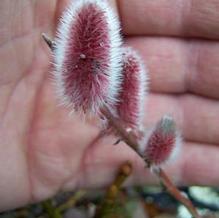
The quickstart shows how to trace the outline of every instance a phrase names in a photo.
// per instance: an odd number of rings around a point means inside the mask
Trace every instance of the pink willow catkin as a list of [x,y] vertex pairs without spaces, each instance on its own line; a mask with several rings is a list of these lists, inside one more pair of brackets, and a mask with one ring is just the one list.
[[[58,30],[54,45],[54,66],[55,70],[54,75],[57,87],[58,95],[64,104],[68,105],[76,111],[98,114],[103,106],[107,105],[126,127],[136,131],[141,129],[144,111],[144,104],[147,87],[147,74],[141,59],[135,51],[131,48],[121,47],[121,42],[119,22],[116,16],[108,5],[105,0],[78,0],[71,3],[69,7],[63,14]],[[176,131],[174,121],[168,117],[163,117],[150,133],[145,133],[140,143],[140,151],[148,163],[156,165],[160,165],[168,160],[180,141]]]
[[118,103],[116,107],[117,112],[118,116],[126,127],[135,130],[139,130],[142,125],[142,123],[144,116],[145,104],[145,100],[147,92],[147,81],[148,83],[147,73],[144,65],[139,55],[132,49],[128,47],[124,47],[122,50],[122,61],[123,67],[122,73],[123,75],[122,82],[118,98]]
[[[52,42],[52,48],[54,56],[54,76],[58,94],[62,103],[69,106],[75,111],[98,114],[102,111],[105,116],[120,134],[124,136],[129,145],[148,163],[148,167],[153,166],[158,166],[169,160],[179,146],[180,142],[179,134],[177,133],[174,121],[169,117],[163,117],[151,131],[140,138],[135,133],[140,129],[144,110],[144,101],[147,77],[145,70],[140,58],[133,50],[125,48],[121,48],[121,44],[120,28],[118,19],[105,0],[79,0],[72,1],[69,7],[63,14],[54,43]],[[199,217],[196,211],[187,199],[183,197],[160,168],[152,168],[158,169],[157,174],[163,181],[173,195],[187,206],[195,217]],[[129,136],[120,123],[115,122],[114,112],[126,127],[134,130]],[[140,148],[135,148],[138,146],[132,138],[136,138],[139,142]]]
[[181,141],[181,139],[177,130],[176,127],[175,123],[172,117],[166,116],[164,116],[149,133],[145,134],[145,136],[140,142],[141,147],[140,148],[140,152],[145,159],[148,164],[152,165],[161,165],[171,159],[179,148]]
[[121,44],[120,29],[118,18],[112,10],[104,0],[80,0],[76,1],[72,1],[70,5],[63,14],[58,29],[57,36],[55,40],[54,57],[54,66],[55,70],[54,75],[58,94],[63,104],[67,105],[79,112],[98,113],[100,109],[104,104],[113,105],[115,102],[121,80],[121,53],[120,48]]

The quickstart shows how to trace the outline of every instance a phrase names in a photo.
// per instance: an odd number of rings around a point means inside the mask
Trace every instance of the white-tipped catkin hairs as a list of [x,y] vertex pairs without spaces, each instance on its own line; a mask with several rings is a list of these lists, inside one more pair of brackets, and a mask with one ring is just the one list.
[[105,0],[80,0],[76,1],[72,1],[69,6],[64,12],[60,21],[58,28],[57,35],[55,39],[54,58],[54,76],[59,97],[63,104],[70,106],[71,109],[75,111],[93,113],[98,113],[103,104],[114,105],[116,100],[121,81],[121,51],[120,47],[122,43],[120,33],[120,26],[118,18]]
[[160,121],[158,121],[156,125],[147,133],[145,135],[140,142],[140,146],[139,150],[142,155],[148,164],[158,166],[163,164],[173,158],[173,155],[175,155],[177,150],[181,147],[181,138],[174,121],[172,117],[168,116],[164,116]]
[[118,98],[118,103],[116,109],[119,118],[123,121],[127,128],[130,128],[135,130],[139,130],[142,125],[143,120],[144,116],[145,106],[145,100],[147,96],[148,86],[148,75],[144,64],[141,58],[133,48],[127,47],[122,47],[122,58],[123,68],[122,72],[123,78]]

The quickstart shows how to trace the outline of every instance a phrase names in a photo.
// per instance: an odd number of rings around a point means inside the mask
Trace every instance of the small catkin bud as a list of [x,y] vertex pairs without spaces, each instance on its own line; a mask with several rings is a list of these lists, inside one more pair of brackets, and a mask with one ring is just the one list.
[[123,78],[118,98],[118,102],[116,110],[119,118],[123,121],[127,128],[135,129],[139,129],[142,123],[144,114],[145,104],[145,100],[147,92],[148,80],[148,76],[143,62],[140,57],[133,49],[126,47],[122,48],[123,56],[122,62],[123,64],[123,70],[122,72]]
[[63,14],[60,22],[55,40],[54,57],[54,74],[58,95],[63,104],[71,107],[74,111],[94,113],[99,112],[100,108],[105,104],[113,105],[115,103],[121,79],[121,53],[120,49],[121,43],[120,29],[119,20],[105,0],[79,0],[77,1],[72,1],[70,5]]
[[161,165],[170,159],[179,147],[181,143],[181,139],[177,130],[176,131],[176,126],[174,121],[172,117],[166,116],[164,116],[151,131],[150,133],[145,135],[145,136],[140,143],[141,147],[140,146],[140,151],[146,161],[150,165]]

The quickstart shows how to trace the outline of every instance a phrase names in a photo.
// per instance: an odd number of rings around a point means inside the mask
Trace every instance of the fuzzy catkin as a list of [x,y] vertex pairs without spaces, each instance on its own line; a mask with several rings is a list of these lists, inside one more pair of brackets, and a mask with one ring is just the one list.
[[122,80],[121,87],[118,98],[118,103],[116,109],[118,116],[126,127],[133,129],[138,130],[142,124],[144,116],[145,108],[145,100],[147,96],[148,77],[146,69],[141,58],[133,48],[125,47],[121,49],[123,54],[122,59],[123,66],[122,74],[123,78]]
[[177,150],[178,150],[181,143],[181,139],[178,131],[177,131],[175,123],[172,117],[166,116],[164,116],[155,126],[150,132],[146,133],[144,137],[140,142],[140,152],[144,157],[144,158],[149,164],[154,165],[161,165],[165,163],[169,160],[175,155]]
[[75,111],[87,113],[97,113],[104,104],[112,105],[115,104],[116,99],[121,80],[121,53],[120,49],[121,43],[120,29],[119,20],[105,0],[79,0],[77,1],[72,1],[70,5],[63,14],[59,25],[55,41],[54,58],[54,77],[56,85],[56,89],[59,97],[63,104],[68,106]]

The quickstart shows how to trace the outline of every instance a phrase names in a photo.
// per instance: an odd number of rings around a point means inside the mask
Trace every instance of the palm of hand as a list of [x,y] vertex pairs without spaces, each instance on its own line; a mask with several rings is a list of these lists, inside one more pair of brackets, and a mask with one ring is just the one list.
[[[11,13],[3,17],[2,32],[6,34],[1,39],[0,55],[1,65],[0,88],[0,113],[1,119],[0,128],[1,150],[0,158],[2,162],[0,170],[1,178],[5,178],[0,184],[0,194],[7,197],[0,207],[4,208],[17,206],[32,200],[40,200],[52,195],[60,189],[70,189],[82,186],[97,186],[105,184],[112,178],[115,167],[123,161],[129,159],[133,160],[136,166],[134,177],[144,181],[146,172],[142,169],[143,164],[130,149],[120,145],[112,148],[111,144],[114,140],[107,138],[101,143],[91,149],[89,144],[99,132],[92,122],[82,122],[75,114],[70,118],[67,111],[57,106],[53,87],[49,78],[49,52],[40,37],[41,32],[53,31],[53,24],[63,6],[55,2],[45,1],[35,1],[29,2],[20,0],[17,4],[15,18]],[[173,68],[180,73],[181,68],[189,67],[185,63],[177,63],[185,57],[179,52],[172,52],[164,47],[169,45],[186,50],[186,43],[171,39],[158,39],[151,37],[136,37],[127,39],[128,43],[139,49],[148,61],[149,67],[154,75],[151,75],[152,90],[157,93],[149,95],[149,100],[146,126],[156,120],[164,113],[173,113],[185,133],[186,142],[181,155],[174,166],[169,169],[176,177],[179,182],[207,183],[207,176],[210,183],[215,184],[219,181],[216,172],[216,168],[208,165],[210,158],[213,164],[217,165],[219,161],[218,156],[218,148],[210,144],[219,144],[219,136],[216,132],[217,126],[216,120],[219,109],[217,101],[187,93],[183,76],[171,79],[165,79],[173,76],[168,68]],[[215,92],[214,80],[209,88],[199,88],[201,84],[190,85],[190,89],[196,93],[211,97],[218,98],[219,94]],[[198,42],[200,47],[208,51],[211,60],[216,58],[209,42]],[[15,6],[5,1],[2,8],[6,10]],[[191,42],[191,47],[197,47],[196,42]],[[207,173],[210,167],[216,173]],[[154,181],[146,177],[147,181]],[[156,45],[159,44],[158,48],[156,53]],[[204,122],[207,128],[202,127]],[[160,68],[156,63],[160,62]],[[200,172],[203,168],[204,173]]]

